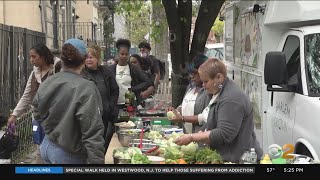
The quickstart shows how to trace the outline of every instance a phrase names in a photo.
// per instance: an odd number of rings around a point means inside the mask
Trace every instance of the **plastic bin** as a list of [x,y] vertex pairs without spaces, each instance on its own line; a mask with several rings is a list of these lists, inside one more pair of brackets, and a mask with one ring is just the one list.
[[[151,125],[158,124],[163,125],[161,126],[166,125],[171,125],[171,121],[167,119],[154,119],[151,121]],[[156,124],[155,122],[156,120]]]

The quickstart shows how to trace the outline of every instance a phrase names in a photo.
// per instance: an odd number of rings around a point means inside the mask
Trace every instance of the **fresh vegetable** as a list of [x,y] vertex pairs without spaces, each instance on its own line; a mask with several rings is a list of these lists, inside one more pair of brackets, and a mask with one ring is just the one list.
[[146,134],[146,137],[149,139],[154,140],[163,138],[163,136],[157,131],[150,131],[150,132]]
[[131,161],[132,164],[150,164],[151,162],[147,156],[143,154],[136,154],[132,156]]
[[177,164],[179,163],[175,160],[171,159],[166,159],[165,162],[165,164]]
[[177,159],[181,158],[183,154],[176,148],[174,147],[167,147],[165,151],[164,156],[166,159]]
[[187,145],[185,145],[181,146],[181,147],[180,151],[185,154],[186,153],[190,153],[188,152],[192,153],[196,152],[196,151],[198,148],[199,147],[197,143],[192,142]]
[[129,147],[127,152],[131,155],[129,156],[132,156],[136,154],[142,154],[141,150],[137,147]]
[[114,157],[116,157],[122,159],[131,159],[131,157],[127,152],[117,151],[114,153]]
[[219,153],[216,152],[216,150],[212,150],[206,147],[206,148],[201,149],[199,150],[195,153],[188,152],[184,154],[183,158],[187,163],[192,164],[219,164],[223,162],[222,158]]
[[129,147],[128,149],[124,148],[126,149],[116,150],[115,151],[113,155],[115,157],[117,157],[123,159],[130,159],[136,154],[142,154],[141,150],[139,148],[135,147]]
[[168,140],[173,141],[177,139],[178,138],[184,134],[182,133],[173,132],[171,133],[173,134],[169,135]]
[[177,164],[187,164],[187,162],[183,159],[182,158],[180,159],[175,160],[179,163]]
[[168,119],[174,119],[175,117],[175,115],[173,111],[168,111],[167,114]]

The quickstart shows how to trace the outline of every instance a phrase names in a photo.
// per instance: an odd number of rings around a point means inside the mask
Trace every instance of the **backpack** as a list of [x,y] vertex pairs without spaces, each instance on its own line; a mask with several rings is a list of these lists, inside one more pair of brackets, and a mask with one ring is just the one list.
[[155,59],[153,60],[159,64],[160,78],[160,80],[163,80],[165,76],[166,73],[165,68],[165,62],[163,62],[158,59],[154,56],[150,55],[150,58]]

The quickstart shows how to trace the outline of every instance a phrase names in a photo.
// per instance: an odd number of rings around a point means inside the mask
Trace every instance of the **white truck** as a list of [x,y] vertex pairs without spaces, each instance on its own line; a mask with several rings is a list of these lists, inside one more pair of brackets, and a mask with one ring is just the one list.
[[294,144],[294,153],[310,156],[315,160],[319,160],[320,154],[320,113],[320,1],[277,1],[273,0],[267,1],[253,1],[242,0],[238,1],[232,1],[226,6],[225,13],[225,60],[228,70],[228,76],[236,82],[249,96],[254,108],[254,114],[257,129],[261,129],[263,134],[262,143],[264,152],[268,151],[268,146],[272,144],[277,144],[281,146],[285,144]]

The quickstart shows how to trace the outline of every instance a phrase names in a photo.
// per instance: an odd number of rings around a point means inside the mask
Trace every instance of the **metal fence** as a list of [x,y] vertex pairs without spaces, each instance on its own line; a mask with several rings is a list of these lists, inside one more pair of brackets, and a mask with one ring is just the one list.
[[[97,24],[96,24],[92,22],[59,22],[57,27],[63,31],[62,33],[63,41],[64,41],[72,37],[73,38],[78,38],[83,40],[88,43],[89,43],[96,40],[97,32],[97,28],[98,30]],[[65,31],[69,32],[67,35]]]
[[25,158],[24,157],[27,155],[29,155],[30,151],[34,150],[36,148],[32,138],[32,120],[31,111],[30,111],[26,113],[19,118],[16,123],[17,131],[16,131],[19,138],[19,144],[17,150],[12,153],[11,158],[11,163],[16,164],[20,163],[20,160]]
[[171,81],[167,80],[160,80],[160,83],[154,96],[157,99],[165,100],[168,103],[172,102],[172,92]]
[[45,43],[45,35],[46,34],[22,28],[0,24],[0,112],[3,114],[9,114],[11,108],[13,109],[22,95],[25,88],[26,83],[30,74],[32,70],[32,66],[29,62],[28,53],[30,48],[37,43]]
[[[0,115],[8,116],[10,112],[16,105],[23,93],[29,76],[32,70],[32,66],[29,62],[28,53],[30,48],[34,45],[38,43],[45,43],[46,41],[44,33],[34,31],[24,28],[17,27],[0,24]],[[32,135],[31,137],[32,130],[30,112],[24,115],[18,120],[17,125],[17,132],[19,136],[20,140],[19,146],[17,150],[13,153],[13,159],[16,159],[31,148],[32,140]]]

